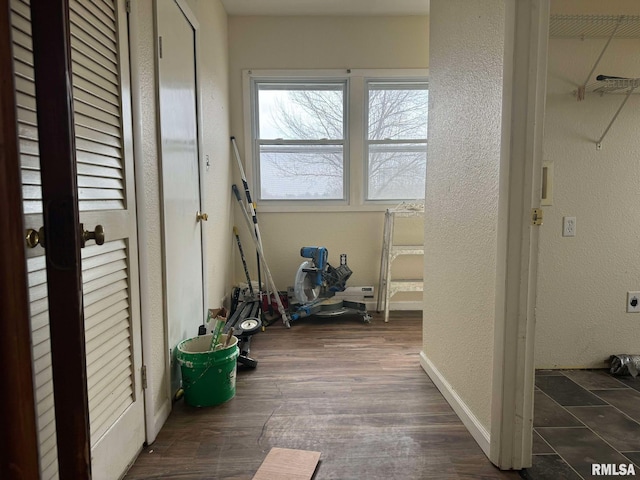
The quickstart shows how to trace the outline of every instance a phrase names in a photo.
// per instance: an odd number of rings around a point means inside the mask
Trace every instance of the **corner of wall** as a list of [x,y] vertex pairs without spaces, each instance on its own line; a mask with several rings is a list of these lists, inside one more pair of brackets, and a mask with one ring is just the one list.
[[420,354],[420,365],[424,370],[453,409],[488,458],[490,455],[490,451],[491,439],[490,434],[473,412],[433,363],[429,359],[423,350]]

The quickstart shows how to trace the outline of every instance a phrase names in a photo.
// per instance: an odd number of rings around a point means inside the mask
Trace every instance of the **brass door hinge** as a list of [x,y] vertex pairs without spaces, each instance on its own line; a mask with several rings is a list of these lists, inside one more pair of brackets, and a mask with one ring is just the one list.
[[147,370],[146,365],[143,365],[141,370],[142,384],[143,389],[147,389]]
[[534,208],[532,209],[531,220],[531,224],[534,225],[538,225],[538,226],[543,224],[543,210],[538,208]]

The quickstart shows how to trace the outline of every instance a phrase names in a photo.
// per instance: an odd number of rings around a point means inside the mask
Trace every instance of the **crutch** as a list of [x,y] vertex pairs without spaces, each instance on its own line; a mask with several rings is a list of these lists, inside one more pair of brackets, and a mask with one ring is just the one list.
[[[282,317],[284,325],[288,328],[290,328],[290,320],[277,292],[278,291],[265,258],[263,249],[257,233],[260,229],[252,230],[251,228],[253,224],[246,207],[242,201],[239,190],[235,184],[232,187],[233,192],[241,208],[244,217],[253,240],[262,260],[267,279],[267,283],[271,285],[279,312]],[[254,221],[253,225],[257,227],[257,222]]]

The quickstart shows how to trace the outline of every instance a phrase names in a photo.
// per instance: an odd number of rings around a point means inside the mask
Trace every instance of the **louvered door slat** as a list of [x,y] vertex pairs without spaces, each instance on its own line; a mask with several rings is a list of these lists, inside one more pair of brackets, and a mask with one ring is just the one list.
[[32,337],[32,349],[35,393],[41,473],[43,478],[57,478],[57,461],[52,372],[51,368],[50,337],[48,319],[48,309],[46,285],[45,256],[27,258],[28,283],[29,287]]
[[[111,115],[109,124],[118,127],[119,125],[119,109],[117,93],[114,93],[112,85],[106,82],[100,85],[94,83],[77,76],[77,80],[74,86],[74,101],[85,104],[95,109],[100,110]],[[88,118],[94,118],[90,115],[84,115]],[[95,110],[89,110],[92,114]]]
[[86,294],[88,295],[93,293],[115,282],[126,281],[127,277],[126,271],[122,270],[119,270],[113,273],[97,279],[90,283],[85,283],[84,288],[86,288]]
[[86,319],[86,341],[88,342],[108,331],[128,316],[128,303],[123,301],[111,306],[93,317]]
[[121,170],[116,168],[111,168],[98,166],[90,164],[78,163],[77,167],[79,175],[87,176],[91,176],[116,179],[123,180],[123,175]]
[[109,130],[99,131],[88,128],[80,124],[76,124],[75,128],[76,130],[76,138],[79,140],[83,140],[90,143],[96,145],[95,149],[100,149],[104,146],[112,147],[120,151],[121,145],[119,137],[110,135]]
[[85,271],[84,286],[86,294],[90,293],[99,288],[105,283],[100,280],[109,275],[117,274],[122,271],[126,279],[126,268],[127,270],[126,258],[121,258],[121,252],[114,252],[108,255],[109,261],[91,268]]
[[108,373],[108,366],[112,364],[117,364],[116,360],[126,354],[130,347],[130,343],[128,342],[118,344],[114,345],[112,349],[107,351],[101,356],[97,356],[87,363],[87,373],[88,377],[93,377],[101,372]]
[[97,143],[80,138],[77,138],[76,148],[81,151],[114,158],[120,158],[120,152],[119,148],[109,146]]
[[112,168],[116,168],[121,170],[120,159],[118,158],[103,156],[91,152],[81,151],[77,151],[77,157],[78,163],[82,163],[87,164],[107,167]]
[[[79,2],[74,2],[71,8],[69,17],[71,24],[75,27],[71,33],[72,38],[81,36],[87,39],[87,43],[92,45],[104,47],[115,53],[117,50],[114,32],[110,31],[103,23],[91,21],[93,20],[82,16],[75,12],[82,8]],[[118,70],[114,68],[114,74]]]
[[95,58],[98,62],[103,64],[107,68],[117,73],[117,54],[115,50],[99,42],[93,41],[93,38],[82,30],[76,29],[72,35],[72,47],[77,49],[83,51],[85,55]]
[[110,426],[111,419],[118,416],[123,413],[126,408],[133,402],[131,386],[125,383],[116,386],[109,397],[99,404],[94,406],[94,418],[91,422],[92,444],[101,438]]
[[116,20],[115,13],[111,6],[107,4],[101,0],[90,0],[91,5],[102,12],[108,18],[115,24]]
[[[86,247],[83,251],[82,259],[83,261],[83,268],[89,273],[90,270],[95,268],[112,262],[118,260],[126,258],[125,245],[120,241],[115,242],[108,242],[101,246],[94,245]],[[104,247],[103,251],[100,251],[99,247]]]
[[[28,2],[24,2],[19,0],[15,1],[12,1],[10,6],[11,6],[12,15],[13,14],[17,15],[29,20],[30,18],[30,8]],[[13,25],[13,18],[12,20],[12,27]],[[29,29],[30,27],[30,21],[29,23]]]
[[72,5],[72,10],[76,12],[81,16],[88,19],[93,24],[99,23],[100,28],[103,32],[107,32],[109,36],[115,36],[116,32],[115,23],[115,19],[113,16],[106,13],[90,1],[83,1]]
[[90,305],[85,305],[85,317],[92,318],[100,312],[123,300],[127,300],[128,296],[127,292],[123,290],[119,290],[114,293],[94,302]]
[[94,412],[96,411],[96,407],[101,404],[104,400],[112,395],[112,391],[111,386],[114,384],[121,384],[130,381],[131,371],[131,364],[129,360],[127,360],[112,370],[98,382],[89,387],[89,403]]

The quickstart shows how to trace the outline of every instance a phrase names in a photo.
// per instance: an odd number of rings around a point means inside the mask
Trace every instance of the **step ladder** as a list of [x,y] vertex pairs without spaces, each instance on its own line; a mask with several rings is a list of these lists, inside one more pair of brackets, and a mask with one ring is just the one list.
[[392,262],[399,256],[413,255],[415,256],[424,255],[424,245],[394,245],[394,236],[395,218],[400,217],[424,217],[424,203],[403,203],[393,208],[387,209],[385,213],[385,218],[381,259],[380,278],[377,301],[377,312],[384,310],[384,321],[388,323],[389,315],[389,306],[391,297],[397,292],[423,292],[423,279],[391,279]]

